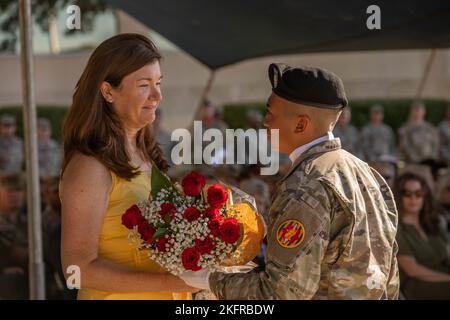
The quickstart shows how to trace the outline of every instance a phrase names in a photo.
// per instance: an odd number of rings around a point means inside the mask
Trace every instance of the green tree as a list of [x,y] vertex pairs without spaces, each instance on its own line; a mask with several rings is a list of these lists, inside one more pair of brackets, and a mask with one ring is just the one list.
[[[69,35],[78,32],[91,32],[93,28],[96,15],[110,9],[104,0],[32,0],[32,14],[34,21],[44,32],[48,32],[50,25],[61,11],[65,13],[65,9],[70,5],[77,5],[80,7],[82,28],[79,30],[66,30],[65,33]],[[7,51],[14,52],[18,39],[19,22],[18,9],[18,0],[0,0],[0,30],[4,33],[4,38],[0,43],[0,51]]]

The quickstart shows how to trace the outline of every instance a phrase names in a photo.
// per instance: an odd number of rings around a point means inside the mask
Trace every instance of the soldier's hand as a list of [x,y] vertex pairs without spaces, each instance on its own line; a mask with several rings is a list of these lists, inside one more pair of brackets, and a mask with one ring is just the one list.
[[192,287],[201,289],[210,290],[209,279],[209,278],[211,274],[211,270],[207,269],[201,269],[203,270],[195,271],[186,271],[181,274],[180,277],[186,284]]

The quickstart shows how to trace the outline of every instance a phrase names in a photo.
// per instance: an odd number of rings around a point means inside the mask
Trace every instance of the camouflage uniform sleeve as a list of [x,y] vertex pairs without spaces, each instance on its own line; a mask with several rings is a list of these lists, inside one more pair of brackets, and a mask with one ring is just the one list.
[[210,285],[213,292],[219,299],[311,299],[319,288],[321,265],[328,242],[328,237],[330,222],[330,209],[329,202],[324,200],[318,193],[325,194],[324,190],[299,189],[292,193],[285,192],[276,198],[271,208],[271,214],[275,213],[273,220],[269,222],[268,235],[268,242],[266,254],[266,269],[260,273],[234,274],[212,273],[210,280]]
[[397,257],[399,250],[399,244],[398,239],[399,233],[401,228],[398,225],[398,214],[394,197],[391,190],[382,176],[375,170],[371,168],[372,173],[379,184],[384,196],[385,202],[389,209],[391,222],[395,225],[397,233],[396,234],[397,238],[393,241],[393,248],[391,256],[390,270],[386,286],[386,298],[390,300],[397,300],[399,296],[400,286],[400,281],[398,265]]
[[405,126],[403,126],[399,128],[398,133],[398,153],[399,157],[403,160],[407,160],[408,159],[407,148],[408,143],[407,139],[407,135]]
[[447,147],[445,143],[446,141],[445,128],[444,130],[443,126],[439,125],[439,128],[438,126],[440,140],[441,142],[439,150],[439,155],[440,159],[448,160],[446,153],[446,147]]
[[388,126],[388,147],[390,154],[394,154],[395,152],[395,146],[396,148],[395,140],[395,136],[394,132],[391,127]]
[[359,141],[356,143],[360,143],[361,153],[364,159],[367,161],[371,158],[371,154],[373,153],[371,142],[371,131],[370,127],[365,126],[361,131],[360,142]]
[[434,140],[433,138],[431,142],[433,145],[432,154],[435,159],[439,159],[440,153],[440,143],[441,138],[439,132],[436,128],[433,127],[433,132]]
[[388,279],[386,288],[387,292],[387,296],[386,298],[390,300],[398,300],[400,287],[400,281],[398,265],[397,259],[398,245],[396,241],[394,241],[394,246],[393,253],[391,259],[391,266],[390,273]]

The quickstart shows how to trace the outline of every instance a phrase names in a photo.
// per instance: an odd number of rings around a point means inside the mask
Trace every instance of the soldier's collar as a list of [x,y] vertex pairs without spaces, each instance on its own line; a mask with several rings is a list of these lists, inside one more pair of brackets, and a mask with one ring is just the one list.
[[339,138],[334,138],[334,139],[322,142],[312,147],[301,154],[299,158],[295,161],[288,172],[278,183],[280,183],[290,176],[304,160],[308,158],[317,154],[323,153],[339,149],[341,148],[341,142]]
[[319,144],[325,141],[329,141],[334,139],[334,134],[330,131],[325,135],[320,137],[310,142],[295,149],[289,156],[290,160],[294,164],[299,157],[306,151],[313,147],[314,146]]

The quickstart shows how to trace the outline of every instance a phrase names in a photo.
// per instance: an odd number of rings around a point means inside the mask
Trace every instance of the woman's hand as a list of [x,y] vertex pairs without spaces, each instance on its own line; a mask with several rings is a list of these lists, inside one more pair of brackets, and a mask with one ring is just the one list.
[[167,284],[171,286],[172,288],[176,288],[177,289],[173,291],[175,292],[184,292],[195,293],[201,290],[201,289],[189,285],[182,279],[169,273],[165,274]]
[[173,185],[177,192],[181,195],[185,196],[183,189],[180,183],[179,182],[175,182]]

